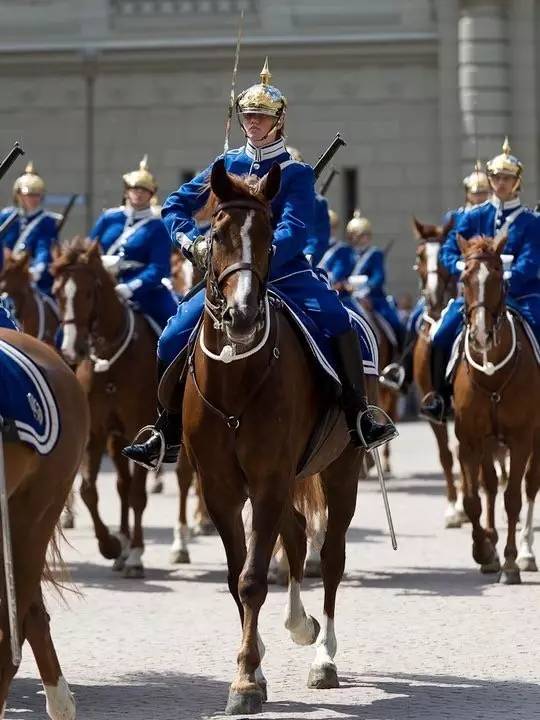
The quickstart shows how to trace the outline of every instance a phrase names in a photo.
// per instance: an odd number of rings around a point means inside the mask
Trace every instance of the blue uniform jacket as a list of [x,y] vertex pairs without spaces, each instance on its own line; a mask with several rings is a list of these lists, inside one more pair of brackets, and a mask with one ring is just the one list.
[[[224,158],[227,171],[240,176],[250,174],[262,177],[269,172],[274,161],[281,165],[282,177],[280,190],[272,202],[272,213],[274,232],[273,242],[275,250],[271,265],[270,280],[311,267],[303,254],[313,222],[315,197],[313,169],[308,165],[292,160],[281,138],[274,143],[262,148],[256,148],[248,141],[245,147],[228,151]],[[212,164],[189,182],[184,184],[167,198],[162,208],[162,217],[171,237],[184,251],[200,232],[193,217],[206,203],[210,193],[209,184]]]
[[[13,215],[18,216],[14,223],[0,241],[3,246],[17,253],[25,251],[30,256],[31,260],[30,268],[37,281],[37,285],[41,291],[50,294],[52,285],[52,277],[48,271],[48,267],[51,261],[51,246],[57,242],[57,225],[61,218],[58,214],[40,209],[28,216],[24,214],[16,208],[7,207],[0,214],[0,225]],[[0,252],[0,268],[3,262],[3,254]]]
[[119,281],[128,285],[133,294],[133,301],[138,302],[149,292],[155,290],[166,290],[162,283],[162,278],[168,278],[170,274],[170,242],[164,223],[149,211],[135,214],[133,224],[129,224],[131,217],[124,207],[108,209],[99,217],[90,233],[91,239],[98,239],[103,252],[110,255],[121,255],[123,260],[141,263],[140,267],[121,269],[118,275]]
[[358,258],[355,250],[350,244],[340,241],[330,247],[325,253],[318,265],[326,271],[332,284],[345,281],[352,273]]
[[329,247],[331,230],[328,209],[328,201],[321,195],[316,193],[314,208],[314,218],[308,242],[304,251],[306,256],[310,258],[312,266],[317,267]]
[[443,266],[453,275],[459,275],[460,271],[456,269],[455,264],[462,257],[456,239],[456,230],[464,214],[469,211],[463,206],[456,209],[448,211],[443,218],[443,225],[446,225],[452,218],[453,222],[452,227],[440,250],[439,259]]
[[[511,207],[502,209],[502,222],[511,219],[507,232],[508,238],[503,253],[513,255],[512,274],[508,284],[508,293],[510,297],[518,298],[525,295],[540,293],[540,218],[528,208],[511,203]],[[495,227],[498,209],[495,201],[489,200],[462,214],[456,227],[451,231],[445,244],[444,264],[453,275],[459,275],[460,271],[456,267],[456,262],[462,257],[457,242],[457,232],[467,240],[476,235],[485,235],[493,238],[499,229]]]
[[369,291],[369,296],[374,299],[379,298],[385,298],[384,287],[385,280],[384,259],[384,253],[377,247],[372,246],[367,248],[362,252],[357,254],[357,261],[351,274],[356,275],[365,275],[368,277],[367,284]]

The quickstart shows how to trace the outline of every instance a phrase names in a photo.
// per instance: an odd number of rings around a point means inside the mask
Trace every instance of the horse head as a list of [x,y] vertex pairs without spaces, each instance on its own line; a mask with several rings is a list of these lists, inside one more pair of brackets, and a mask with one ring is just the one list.
[[413,231],[417,241],[416,259],[414,268],[419,275],[422,295],[424,296],[428,313],[433,319],[438,319],[446,303],[451,292],[451,280],[450,275],[440,260],[440,250],[448,232],[452,229],[453,222],[451,218],[445,226],[439,226],[422,223],[414,217],[413,222]]
[[5,254],[4,263],[0,276],[0,292],[5,293],[12,297],[19,295],[25,290],[31,289],[31,277],[29,269],[30,263],[30,256],[25,252],[14,254],[10,252]]
[[281,168],[275,163],[264,179],[242,178],[227,173],[223,160],[218,160],[213,165],[210,182],[211,192],[208,205],[213,209],[208,257],[208,274],[206,304],[207,311],[213,319],[215,328],[223,331],[232,344],[246,346],[253,341],[259,328],[264,325],[266,285],[273,251],[272,241],[273,233],[270,217],[270,203],[279,190],[281,181]]
[[108,276],[101,262],[99,244],[80,237],[76,237],[53,251],[53,259],[51,271],[54,278],[53,291],[59,305],[63,330],[62,353],[67,362],[73,364],[82,360],[89,353],[89,340],[97,315],[97,305],[104,280]]
[[467,241],[458,234],[457,239],[464,261],[464,268],[461,277],[469,337],[472,344],[478,350],[486,351],[497,343],[496,332],[505,316],[505,290],[503,264],[501,256],[507,237],[503,235],[496,238],[476,236]]

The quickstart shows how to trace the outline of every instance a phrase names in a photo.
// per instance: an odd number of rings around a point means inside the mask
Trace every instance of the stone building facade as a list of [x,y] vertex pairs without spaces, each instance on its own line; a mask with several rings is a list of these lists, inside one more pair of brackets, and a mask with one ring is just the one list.
[[[85,201],[77,206],[66,230],[83,233],[102,207],[120,202],[122,173],[137,166],[140,156],[147,152],[163,196],[222,150],[239,8],[247,9],[238,80],[239,89],[255,81],[267,54],[274,82],[289,97],[290,109],[287,119],[288,140],[313,162],[339,129],[348,142],[334,162],[341,172],[328,193],[331,204],[343,217],[357,204],[373,222],[377,241],[382,245],[394,241],[388,260],[390,287],[397,292],[415,288],[410,215],[431,221],[462,201],[461,178],[470,171],[476,153],[484,160],[499,152],[504,133],[509,134],[513,150],[525,163],[524,199],[530,203],[537,202],[539,173],[537,104],[540,90],[540,8],[537,0],[243,0],[0,0],[0,90],[1,94],[0,153],[18,137],[48,183],[49,200],[59,206],[70,192],[81,192]],[[0,199],[8,203],[13,169],[0,190]],[[242,136],[235,126],[231,144],[241,144]]]

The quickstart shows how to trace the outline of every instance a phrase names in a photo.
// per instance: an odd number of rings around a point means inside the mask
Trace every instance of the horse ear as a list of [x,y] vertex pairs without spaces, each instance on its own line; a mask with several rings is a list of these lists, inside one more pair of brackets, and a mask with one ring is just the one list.
[[424,228],[423,224],[413,215],[412,222],[413,233],[417,241],[424,240],[424,233],[423,235]]
[[500,256],[508,239],[508,236],[506,232],[497,235],[494,239],[493,248],[495,252]]
[[463,256],[464,255],[465,255],[468,247],[468,243],[467,241],[461,234],[457,233],[456,237],[458,246]]
[[221,201],[225,201],[231,198],[233,187],[225,166],[224,158],[220,158],[213,163],[211,174],[210,185],[213,192]]
[[274,162],[272,165],[270,170],[261,182],[260,187],[261,191],[269,202],[276,196],[280,189],[281,181],[281,169],[280,165]]
[[87,252],[87,256],[90,258],[96,257],[100,257],[101,255],[101,250],[100,245],[98,239],[91,241],[90,245]]

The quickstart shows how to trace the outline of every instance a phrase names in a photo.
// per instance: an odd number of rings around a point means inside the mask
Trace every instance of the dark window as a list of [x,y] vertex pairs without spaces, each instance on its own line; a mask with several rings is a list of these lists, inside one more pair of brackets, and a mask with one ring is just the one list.
[[343,204],[345,221],[347,222],[351,218],[356,207],[358,207],[359,202],[358,193],[358,173],[357,168],[345,168],[343,171]]

